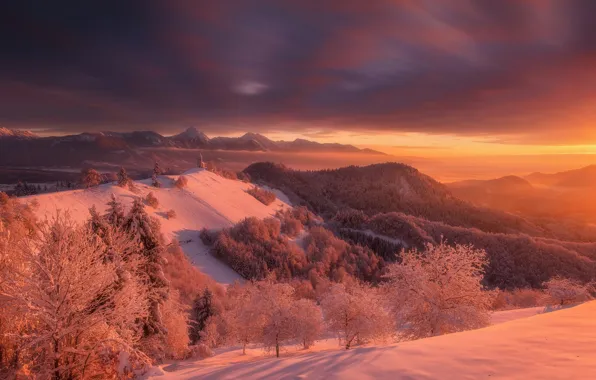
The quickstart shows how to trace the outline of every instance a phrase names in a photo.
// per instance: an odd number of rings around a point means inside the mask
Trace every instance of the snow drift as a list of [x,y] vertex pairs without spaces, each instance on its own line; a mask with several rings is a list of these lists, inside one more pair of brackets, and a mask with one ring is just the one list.
[[233,358],[225,364],[219,356],[196,362],[181,362],[176,365],[164,367],[162,373],[153,375],[155,379],[320,379],[476,379],[484,378],[497,379],[593,379],[596,374],[596,352],[593,347],[596,340],[596,302],[591,302],[576,307],[508,322],[481,329],[386,346],[362,347],[347,351],[339,349],[321,352],[310,352],[279,359],[273,358],[249,361],[239,361],[240,357]]
[[[174,183],[178,176],[158,176],[163,187],[157,188],[150,186],[151,180],[134,181],[134,191],[111,184],[107,184],[84,190],[76,190],[37,195],[24,198],[28,201],[36,200],[39,204],[37,214],[40,218],[51,216],[59,210],[69,213],[74,220],[82,222],[89,218],[89,208],[95,205],[99,213],[103,213],[112,193],[128,208],[136,197],[144,197],[152,191],[159,203],[158,208],[146,207],[146,211],[159,219],[164,235],[168,241],[173,238],[178,239],[182,248],[194,265],[220,283],[227,284],[241,278],[234,271],[211,255],[200,240],[199,233],[202,228],[215,229],[228,227],[247,217],[253,216],[263,218],[273,215],[276,211],[289,205],[282,193],[277,192],[278,199],[267,207],[246,192],[253,185],[239,181],[226,179],[203,169],[192,169],[183,174],[188,180],[188,185],[184,189],[175,188]],[[167,215],[168,210],[174,210],[177,217],[168,219]]]

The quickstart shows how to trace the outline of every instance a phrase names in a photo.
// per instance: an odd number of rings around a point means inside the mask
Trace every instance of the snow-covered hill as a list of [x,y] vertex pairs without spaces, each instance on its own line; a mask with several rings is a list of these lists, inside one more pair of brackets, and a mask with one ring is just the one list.
[[[89,208],[95,205],[99,212],[103,213],[112,193],[126,206],[130,205],[135,197],[144,197],[152,191],[160,203],[156,209],[146,207],[147,212],[159,219],[162,226],[162,231],[168,240],[175,238],[179,240],[184,251],[194,264],[203,272],[211,276],[219,283],[228,284],[240,278],[232,269],[209,254],[207,248],[200,242],[199,233],[204,226],[209,229],[227,227],[247,217],[253,216],[263,218],[273,215],[279,208],[288,207],[288,203],[278,199],[269,206],[265,206],[246,192],[252,185],[238,181],[226,179],[203,169],[193,169],[183,174],[188,178],[188,186],[181,190],[172,185],[178,176],[160,176],[161,188],[152,187],[149,180],[135,181],[135,192],[112,184],[108,184],[86,190],[74,190],[26,197],[28,201],[35,199],[39,202],[38,216],[42,217],[54,215],[57,210],[68,211],[74,220],[83,221],[89,218]],[[169,210],[175,210],[176,218],[168,219],[165,213]],[[279,191],[278,198],[286,199]]]
[[285,354],[285,358],[278,359],[271,357],[260,360],[245,360],[238,351],[234,357],[228,353],[197,362],[188,361],[166,366],[154,372],[155,379],[356,379],[592,379],[596,378],[596,351],[593,346],[596,341],[596,301],[572,308],[511,321],[486,328],[386,346],[362,347],[347,351],[339,348],[319,352],[297,351]]

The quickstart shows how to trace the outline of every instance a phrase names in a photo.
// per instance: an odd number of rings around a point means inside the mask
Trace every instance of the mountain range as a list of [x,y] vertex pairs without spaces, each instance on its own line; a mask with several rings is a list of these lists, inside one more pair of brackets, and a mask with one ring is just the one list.
[[0,128],[0,147],[6,148],[10,145],[16,144],[25,149],[29,146],[37,148],[44,146],[55,147],[64,146],[74,150],[78,144],[88,149],[91,144],[102,150],[119,150],[151,147],[155,148],[159,147],[216,150],[255,151],[289,151],[293,152],[358,153],[384,155],[384,153],[368,149],[361,149],[351,145],[347,145],[331,143],[320,143],[303,139],[296,139],[292,141],[275,141],[257,133],[247,133],[239,137],[209,137],[204,133],[195,128],[191,127],[180,133],[172,136],[165,136],[152,131],[116,132],[111,131],[92,133],[83,133],[75,135],[41,137],[29,131],[24,131]]

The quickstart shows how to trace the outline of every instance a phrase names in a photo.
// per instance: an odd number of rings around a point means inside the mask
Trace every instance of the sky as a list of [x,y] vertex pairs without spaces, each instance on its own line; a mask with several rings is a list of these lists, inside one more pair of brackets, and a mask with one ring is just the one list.
[[170,135],[193,125],[209,135],[234,135],[250,131],[281,139],[304,138],[324,142],[338,142],[376,148],[391,153],[419,155],[570,154],[596,153],[596,22],[596,1],[590,0],[242,0],[195,0],[63,1],[24,0],[3,2],[0,13],[0,126],[36,130],[49,135],[107,130],[153,130]]

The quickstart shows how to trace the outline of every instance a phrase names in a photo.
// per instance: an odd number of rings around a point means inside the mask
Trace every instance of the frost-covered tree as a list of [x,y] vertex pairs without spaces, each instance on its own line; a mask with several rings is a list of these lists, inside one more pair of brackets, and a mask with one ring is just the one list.
[[102,181],[102,177],[99,172],[92,168],[86,168],[88,169],[83,169],[81,172],[81,182],[84,187],[87,188],[98,186]]
[[218,314],[218,316],[212,316],[207,319],[204,329],[200,333],[200,342],[210,348],[216,347],[220,340],[221,336],[219,330],[219,326],[221,322],[221,318]]
[[590,292],[590,285],[583,284],[566,278],[558,277],[554,277],[543,284],[547,293],[553,302],[562,306],[588,300],[592,298]]
[[157,188],[161,187],[161,183],[159,181],[158,176],[162,174],[161,168],[159,166],[158,162],[155,162],[154,169],[152,175],[152,186]]
[[[116,370],[106,363],[117,363],[121,352],[143,363],[148,362],[146,356],[135,348],[142,334],[140,322],[148,316],[148,300],[141,269],[136,266],[140,261],[123,261],[118,259],[119,253],[128,250],[126,239],[121,239],[112,247],[113,259],[106,260],[106,245],[86,226],[80,227],[74,224],[66,217],[58,215],[55,219],[39,224],[31,238],[16,242],[17,248],[10,253],[17,264],[1,275],[0,298],[5,298],[9,313],[20,320],[14,335],[20,364],[33,369],[40,378],[64,379],[112,377],[116,376]],[[0,242],[0,250],[4,251],[8,247]]]
[[364,284],[355,282],[348,284],[333,284],[323,296],[321,303],[325,319],[331,332],[335,332],[348,350],[356,341],[364,342],[370,340],[384,339],[393,333],[393,324],[389,313],[384,307],[382,297],[376,289]]
[[215,309],[213,303],[213,294],[209,288],[205,288],[203,292],[197,297],[193,304],[193,307],[191,311],[191,324],[189,333],[191,344],[195,344],[201,340],[201,332],[205,330],[207,320],[215,314]]
[[314,344],[315,340],[319,338],[323,330],[323,317],[321,309],[314,301],[307,299],[300,299],[292,303],[292,321],[293,335],[305,350]]
[[180,360],[185,358],[189,351],[189,345],[190,341],[188,331],[189,326],[188,313],[185,307],[179,301],[179,297],[177,292],[172,292],[164,304],[162,309],[164,325],[167,330],[167,334],[165,340],[164,349],[159,351],[164,352],[166,358],[176,359]]
[[118,186],[125,188],[125,187],[129,187],[131,184],[131,180],[128,175],[125,168],[124,167],[120,167],[117,177]]
[[402,253],[402,263],[396,263],[389,266],[387,276],[388,282],[385,288],[392,312],[400,332],[405,339],[416,339],[482,327],[489,324],[489,312],[492,301],[492,293],[485,290],[482,283],[485,268],[488,262],[485,251],[476,249],[468,245],[458,245],[452,246],[442,243],[438,245],[427,245],[426,251],[421,253],[414,251]]
[[126,231],[139,242],[141,251],[146,260],[146,265],[145,272],[148,276],[149,286],[151,290],[149,295],[150,307],[150,315],[146,322],[145,329],[147,335],[165,332],[160,310],[168,295],[169,284],[164,274],[162,266],[164,262],[163,256],[165,247],[158,220],[149,216],[145,210],[141,198],[136,198],[133,202],[131,209],[124,222],[123,228]]
[[263,328],[265,324],[265,319],[260,306],[253,301],[257,290],[253,284],[249,283],[241,286],[237,284],[233,285],[228,288],[228,308],[223,312],[222,317],[226,339],[231,343],[238,343],[242,345],[244,355],[246,352],[246,345],[253,343],[258,343],[262,341],[263,332]]
[[121,227],[124,223],[125,219],[125,215],[124,206],[117,200],[115,195],[112,192],[110,201],[107,203],[108,207],[105,216],[104,216],[108,224],[115,227]]
[[108,234],[111,229],[111,225],[105,220],[107,219],[99,214],[94,204],[91,208],[89,208],[90,217],[88,221],[88,224],[91,230],[99,236],[104,238]]
[[257,282],[257,291],[254,295],[253,302],[259,308],[264,320],[262,341],[265,348],[270,349],[275,348],[276,356],[280,357],[280,344],[295,337],[296,320],[292,306],[294,300],[293,296],[294,290],[289,284],[277,283],[266,281]]

